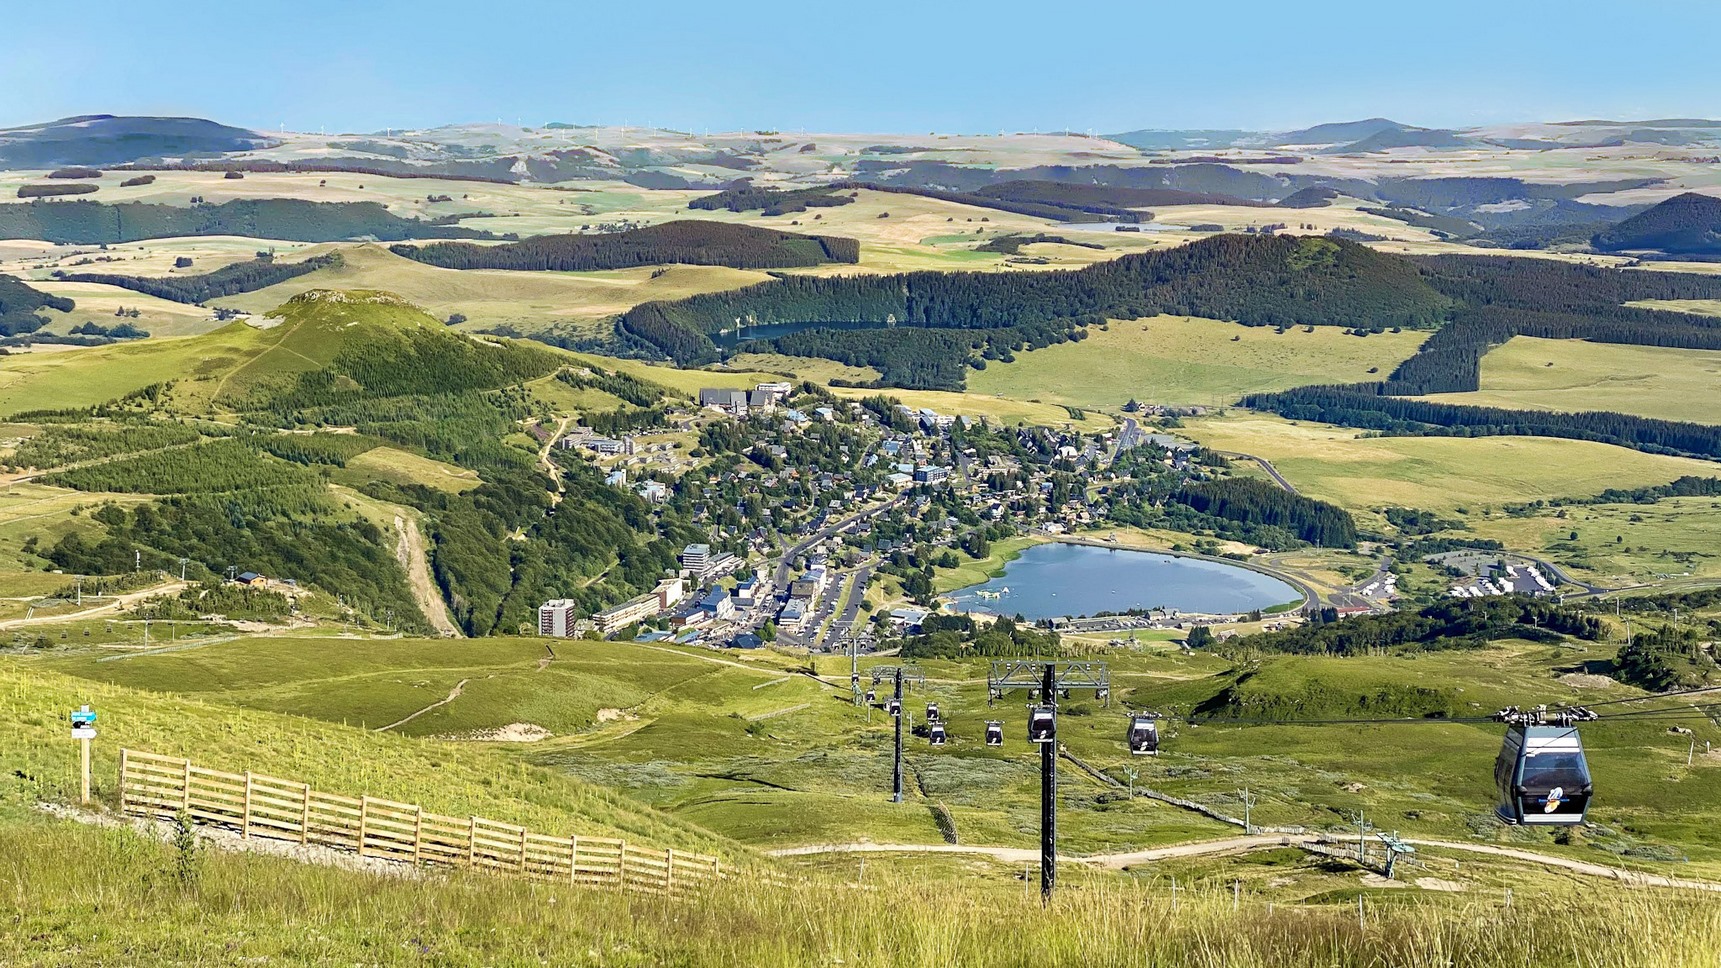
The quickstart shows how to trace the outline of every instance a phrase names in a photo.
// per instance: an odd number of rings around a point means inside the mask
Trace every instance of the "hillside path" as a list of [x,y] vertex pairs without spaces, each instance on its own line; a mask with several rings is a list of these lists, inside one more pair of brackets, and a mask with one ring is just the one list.
[[[1345,845],[1347,841],[1319,834],[1275,834],[1237,836],[1129,852],[1083,856],[1059,854],[1059,860],[1117,869],[1169,859],[1290,846],[1325,844]],[[1661,887],[1721,893],[1721,883],[1667,877],[1512,848],[1483,844],[1430,840],[1406,840],[1411,845],[1500,857],[1638,886]],[[980,855],[1010,863],[1036,863],[1040,857],[1037,849],[941,844],[834,843],[779,849],[766,852],[773,857],[805,856],[832,853],[942,853]]]
[[450,620],[445,602],[431,575],[422,535],[415,518],[396,512],[394,522],[399,537],[396,550],[397,559],[406,571],[414,598],[434,629],[445,637],[462,638],[464,633]]
[[466,684],[470,682],[470,678],[462,678],[445,698],[416,711],[393,723],[377,728],[375,732],[382,732],[391,730],[451,702],[460,697]]

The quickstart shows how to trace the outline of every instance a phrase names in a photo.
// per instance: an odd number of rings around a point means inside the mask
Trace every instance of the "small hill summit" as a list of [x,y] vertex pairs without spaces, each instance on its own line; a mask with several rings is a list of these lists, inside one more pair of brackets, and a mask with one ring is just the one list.
[[1591,243],[1600,251],[1656,250],[1672,255],[1713,257],[1721,255],[1721,198],[1693,192],[1687,192],[1668,199],[1595,235]]

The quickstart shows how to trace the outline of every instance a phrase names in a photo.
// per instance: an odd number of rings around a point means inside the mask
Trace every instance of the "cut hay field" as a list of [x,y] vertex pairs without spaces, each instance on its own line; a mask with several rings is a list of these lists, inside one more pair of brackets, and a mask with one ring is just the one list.
[[1349,336],[1337,327],[1294,328],[1280,334],[1273,329],[1191,317],[1159,316],[1144,320],[1112,320],[1105,331],[1089,326],[1088,338],[1018,355],[1015,363],[993,363],[968,377],[969,389],[977,394],[1115,410],[1132,398],[1144,403],[1213,406],[1233,403],[1245,393],[1286,389],[1309,384],[1377,380],[1415,352],[1427,335],[1419,332],[1385,333],[1364,337]]
[[1652,454],[1599,443],[1539,437],[1362,437],[1359,431],[1322,424],[1294,422],[1267,415],[1239,414],[1186,420],[1181,433],[1220,451],[1246,453],[1266,458],[1303,493],[1358,511],[1397,506],[1443,511],[1524,502],[1540,498],[1589,496],[1608,488],[1663,484],[1685,475],[1714,475],[1714,463]]
[[1609,411],[1661,419],[1716,424],[1721,422],[1721,351],[1591,343],[1578,340],[1555,340],[1518,336],[1488,352],[1482,359],[1480,391],[1423,397],[1438,402],[1535,410],[1577,411]]
[[554,329],[573,333],[594,331],[601,321],[645,301],[677,299],[696,294],[738,288],[770,279],[766,273],[712,266],[672,266],[666,271],[651,267],[578,273],[443,269],[405,259],[376,244],[319,246],[317,252],[336,251],[344,263],[253,292],[215,300],[216,304],[250,312],[266,312],[307,290],[316,288],[377,289],[393,292],[443,320],[456,312],[467,317],[463,330],[510,326],[526,332]]

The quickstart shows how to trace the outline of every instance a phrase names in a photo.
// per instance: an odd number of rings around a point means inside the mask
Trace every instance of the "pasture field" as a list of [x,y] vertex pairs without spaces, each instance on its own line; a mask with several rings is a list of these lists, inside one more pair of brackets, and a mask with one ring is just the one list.
[[1110,428],[1116,421],[1107,415],[1083,410],[1081,419],[1076,419],[1062,406],[970,392],[940,391],[936,390],[872,389],[833,387],[832,392],[840,397],[860,399],[882,393],[914,408],[929,408],[941,414],[979,418],[1004,425],[1073,426],[1090,433]]
[[40,409],[82,408],[109,401],[154,383],[180,379],[179,392],[213,391],[219,375],[232,365],[261,353],[271,342],[264,333],[240,323],[196,337],[138,341],[50,353],[34,353],[11,357],[0,371],[0,415]]
[[1427,334],[1410,332],[1354,337],[1335,327],[1294,328],[1278,334],[1275,329],[1188,317],[1161,316],[1143,320],[1112,320],[1104,330],[1089,326],[1087,338],[1018,355],[1014,363],[993,362],[967,378],[972,393],[1115,410],[1132,398],[1148,404],[1216,406],[1230,404],[1246,393],[1279,390],[1311,384],[1379,379],[1416,351]]
[[368,451],[348,460],[346,469],[349,475],[336,474],[337,479],[347,475],[358,480],[382,480],[400,484],[419,484],[457,494],[476,487],[482,482],[476,472],[396,448],[384,446]]
[[[0,488],[0,568],[17,567],[40,562],[34,555],[24,555],[22,545],[33,538],[40,548],[50,548],[64,535],[78,530],[86,534],[101,531],[100,525],[91,522],[82,512],[108,502],[131,504],[148,500],[144,495],[91,493],[21,481],[10,481]],[[29,594],[25,592],[7,592],[8,584],[0,578],[0,594]]]
[[396,294],[443,320],[456,313],[468,317],[463,329],[479,329],[502,325],[530,331],[596,332],[603,320],[645,301],[678,299],[695,294],[737,288],[770,279],[766,273],[709,266],[673,266],[665,272],[650,267],[577,273],[444,269],[397,256],[379,244],[320,246],[316,252],[335,251],[342,255],[343,265],[323,269],[256,291],[213,301],[218,305],[250,312],[267,312],[309,288],[378,289]]
[[1480,391],[1422,397],[1436,402],[1564,412],[1609,411],[1660,419],[1721,424],[1721,351],[1592,343],[1578,340],[1553,340],[1519,336],[1488,352],[1482,359]]
[[[200,307],[179,303],[110,285],[73,282],[31,281],[31,287],[47,294],[72,299],[75,305],[71,313],[48,309],[43,312],[51,321],[44,331],[63,334],[87,321],[107,327],[125,323],[146,331],[153,337],[167,337],[193,335],[214,330],[226,324],[216,321],[211,311]],[[115,316],[116,309],[138,310],[140,315],[134,318]]]
[[780,373],[797,379],[808,380],[818,383],[828,383],[836,378],[856,382],[870,382],[878,379],[880,373],[873,367],[850,366],[828,359],[792,356],[774,353],[742,353],[728,358],[729,365],[737,368]]
[[[881,713],[850,704],[845,656],[813,658],[822,682],[796,672],[808,659],[769,652],[744,655],[628,644],[506,639],[484,645],[441,641],[254,637],[119,659],[107,648],[57,648],[16,668],[19,674],[62,676],[169,692],[214,705],[309,716],[292,735],[321,730],[340,737],[376,735],[332,724],[343,721],[375,729],[428,709],[389,731],[411,736],[486,738],[505,728],[536,727],[553,735],[533,743],[417,742],[424,755],[514,760],[615,788],[704,828],[759,846],[861,841],[937,844],[951,828],[962,844],[1032,846],[1039,782],[1019,703],[986,704],[984,660],[918,660],[929,678],[905,700],[916,723],[927,700],[939,702],[952,739],[943,749],[907,737],[908,798],[902,806],[888,803],[890,723]],[[1256,792],[1255,822],[1328,828],[1358,810],[1411,836],[1499,839],[1600,862],[1669,869],[1650,862],[1670,848],[1691,860],[1680,872],[1721,871],[1721,839],[1713,835],[1714,803],[1721,802],[1721,754],[1685,765],[1688,740],[1653,722],[1605,722],[1584,728],[1599,791],[1587,846],[1556,846],[1545,832],[1508,832],[1488,821],[1497,726],[1420,722],[1349,727],[1168,723],[1165,751],[1156,760],[1129,759],[1122,747],[1125,708],[1185,714],[1230,688],[1293,703],[1293,719],[1331,718],[1410,682],[1431,689],[1448,708],[1491,710],[1510,703],[1595,701],[1640,695],[1636,690],[1566,673],[1593,669],[1613,655],[1608,642],[1559,648],[1505,640],[1486,650],[1370,658],[1265,657],[1240,681],[1220,656],[1181,653],[1149,640],[1127,648],[1100,648],[1114,675],[1114,707],[1078,695],[1066,702],[1060,739],[1074,756],[1117,777],[1125,764],[1139,769],[1137,784],[1240,813],[1239,789]],[[1226,835],[1226,825],[1157,802],[1125,799],[1071,765],[1064,776],[1062,843],[1071,852],[1135,849]],[[1005,723],[1006,746],[996,750],[979,742],[987,718]],[[1698,742],[1721,741],[1721,727],[1693,717]],[[891,657],[862,657],[865,670]]]
[[762,382],[781,381],[785,376],[780,373],[720,366],[704,369],[688,369],[662,364],[590,354],[569,354],[576,361],[609,371],[624,373],[659,385],[681,394],[696,398],[701,388],[733,388],[750,389]]
[[[120,747],[191,758],[200,765],[232,772],[252,771],[309,783],[324,791],[379,796],[458,816],[476,814],[552,832],[628,837],[734,855],[740,852],[731,843],[652,810],[625,797],[528,764],[482,744],[434,744],[326,721],[208,702],[211,693],[185,695],[122,687],[53,672],[32,660],[8,658],[0,665],[0,685],[12,712],[0,727],[12,767],[34,778],[38,795],[76,795],[77,747],[62,737],[65,711],[87,702],[100,712],[103,725],[101,740],[93,744],[97,796],[110,797]],[[173,668],[188,680],[139,678],[160,691],[207,684],[193,665]],[[97,665],[119,680],[129,663],[149,661],[144,656]],[[8,771],[6,793],[13,794],[21,784]],[[354,641],[330,640],[354,652]],[[197,655],[200,649],[163,655]],[[284,648],[276,656],[291,660]]]
[[1593,442],[1539,437],[1367,437],[1357,430],[1254,414],[1187,419],[1181,433],[1213,449],[1266,457],[1300,492],[1359,512],[1394,506],[1447,512],[1557,497],[1584,497],[1611,487],[1634,487],[1667,483],[1683,475],[1713,475],[1713,463],[1653,454]]
[[1472,515],[1465,520],[1474,536],[1497,539],[1509,548],[1537,555],[1595,583],[1616,587],[1674,579],[1721,579],[1721,500],[1710,498],[1672,498],[1651,505],[1621,504],[1571,506],[1560,511],[1551,508],[1530,516]]
[[[0,271],[31,280],[49,280],[54,270],[145,276],[196,275],[210,272],[232,263],[254,260],[258,251],[271,251],[283,259],[295,259],[314,244],[303,242],[214,235],[208,236],[173,237],[111,244],[104,250],[94,245],[83,246],[27,240],[0,241]],[[191,268],[176,269],[173,263],[182,256],[194,259]],[[111,261],[93,262],[97,256]],[[0,205],[11,199],[0,198]]]

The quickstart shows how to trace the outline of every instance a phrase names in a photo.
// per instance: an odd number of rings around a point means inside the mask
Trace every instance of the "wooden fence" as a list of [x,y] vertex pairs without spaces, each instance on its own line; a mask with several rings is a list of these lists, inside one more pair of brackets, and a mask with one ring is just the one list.
[[172,818],[184,813],[195,823],[225,827],[245,835],[352,851],[363,857],[414,864],[462,867],[522,877],[670,896],[723,878],[726,874],[718,858],[676,850],[648,848],[619,839],[539,834],[527,828],[475,816],[457,817],[428,813],[419,806],[365,796],[356,798],[313,790],[306,784],[253,773],[231,774],[198,767],[188,760],[125,749],[120,750],[120,797],[122,813],[151,818]]

